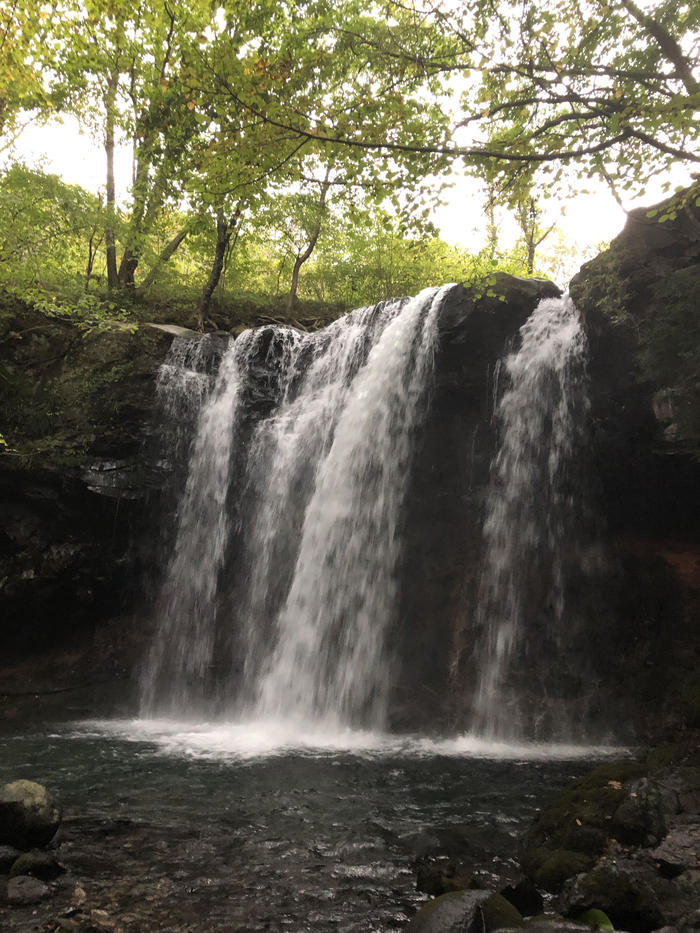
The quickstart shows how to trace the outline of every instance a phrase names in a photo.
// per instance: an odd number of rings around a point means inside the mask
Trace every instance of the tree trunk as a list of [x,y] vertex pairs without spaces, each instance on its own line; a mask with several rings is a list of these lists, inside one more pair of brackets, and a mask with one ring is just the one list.
[[532,275],[534,270],[536,246],[533,230],[527,238],[527,274]]
[[300,256],[296,256],[293,269],[290,289],[287,300],[286,308],[288,316],[291,316],[294,310],[296,299],[300,269],[305,261],[304,255]]
[[146,291],[154,282],[162,268],[169,260],[179,247],[186,237],[189,231],[189,227],[185,226],[166,244],[143,281],[139,286],[139,292]]
[[102,237],[98,235],[98,231],[93,229],[89,238],[88,247],[88,255],[85,274],[85,292],[87,293],[89,289],[89,284],[93,274],[94,263]]
[[320,186],[320,195],[318,205],[318,215],[317,222],[313,229],[306,249],[295,257],[292,279],[286,309],[288,316],[292,315],[295,307],[299,276],[302,265],[309,259],[312,254],[321,231],[325,210],[326,199],[330,184],[330,167],[328,167],[323,181]]
[[107,221],[105,228],[105,246],[108,288],[112,290],[118,287],[118,275],[116,255],[116,242],[114,224],[116,215],[114,165],[116,92],[119,75],[116,64],[109,78],[105,98],[106,120],[105,128],[106,178],[106,199]]
[[216,226],[217,236],[214,258],[208,279],[203,289],[198,306],[198,328],[203,331],[207,315],[208,315],[212,296],[219,282],[224,265],[226,252],[240,212],[237,208],[236,214],[228,221],[221,212],[218,213]]

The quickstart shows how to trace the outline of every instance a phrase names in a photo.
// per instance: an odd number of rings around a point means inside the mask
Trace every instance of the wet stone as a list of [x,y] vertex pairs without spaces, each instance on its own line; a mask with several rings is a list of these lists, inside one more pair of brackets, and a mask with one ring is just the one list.
[[56,833],[61,820],[61,810],[48,790],[36,782],[25,780],[20,780],[0,786],[0,842],[24,850],[47,845]]
[[18,876],[8,880],[7,891],[7,901],[12,906],[22,906],[37,903],[47,898],[51,895],[51,890],[42,880],[28,876]]
[[481,908],[490,897],[490,891],[463,891],[445,894],[424,905],[410,922],[406,928],[409,933],[474,933],[483,928],[483,913]]
[[52,880],[62,874],[65,870],[57,861],[53,853],[37,850],[20,854],[13,864],[10,870],[10,877],[26,875],[46,881]]
[[700,824],[698,825],[675,829],[668,833],[661,844],[650,853],[651,857],[658,863],[660,871],[667,877],[673,877],[687,870],[700,869]]

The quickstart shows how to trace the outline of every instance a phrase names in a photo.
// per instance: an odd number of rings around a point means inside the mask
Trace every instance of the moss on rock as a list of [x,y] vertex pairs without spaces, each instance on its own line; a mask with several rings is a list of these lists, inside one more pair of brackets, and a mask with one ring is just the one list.
[[521,862],[522,869],[538,886],[550,891],[558,891],[566,879],[591,868],[606,846],[614,813],[626,797],[625,784],[642,775],[643,769],[637,762],[619,761],[604,764],[569,786],[553,803],[539,814],[525,841]]
[[504,928],[522,927],[524,923],[522,915],[504,896],[498,893],[493,893],[481,907],[486,931],[492,931]]

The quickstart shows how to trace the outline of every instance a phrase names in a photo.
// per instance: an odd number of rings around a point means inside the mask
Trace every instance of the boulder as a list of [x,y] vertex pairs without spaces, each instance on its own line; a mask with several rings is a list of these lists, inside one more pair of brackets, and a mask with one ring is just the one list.
[[12,906],[23,906],[37,903],[47,898],[51,895],[51,889],[42,881],[36,878],[28,876],[17,876],[8,881],[6,896],[8,903]]
[[608,863],[598,864],[593,870],[569,880],[560,898],[560,908],[565,915],[575,920],[590,910],[601,910],[609,917],[614,926],[635,933],[646,933],[663,925],[665,918],[659,899],[653,887],[653,881],[644,869],[632,863]]
[[423,906],[407,925],[406,930],[410,933],[475,933],[483,931],[484,925],[482,908],[490,896],[490,892],[482,891],[463,891],[443,894]]
[[25,850],[43,846],[49,843],[56,833],[62,818],[61,808],[43,785],[27,780],[19,780],[0,787],[0,843],[10,845]]
[[518,928],[523,927],[524,923],[522,915],[514,905],[501,894],[493,892],[480,908],[482,912],[484,925],[487,931],[498,930],[505,928]]
[[586,911],[577,918],[578,922],[585,924],[590,928],[595,930],[614,931],[614,928],[608,916],[602,911],[598,909],[591,909]]
[[58,862],[52,853],[38,850],[33,850],[22,854],[18,857],[11,867],[9,874],[11,878],[20,875],[28,875],[44,881],[53,880],[66,870]]
[[543,898],[530,879],[525,878],[521,878],[517,883],[509,885],[500,892],[523,916],[528,917],[542,913],[544,906]]
[[700,871],[700,822],[695,822],[689,825],[676,827],[668,833],[660,844],[649,852],[649,856],[658,866],[661,873],[666,877],[674,877],[686,871]]
[[437,897],[443,894],[456,891],[462,891],[470,887],[474,871],[473,865],[453,860],[435,859],[424,859],[419,861],[416,868],[416,889],[428,894],[432,897]]
[[611,832],[621,843],[633,845],[657,845],[667,831],[663,810],[673,809],[676,799],[656,781],[645,777],[630,785],[626,798],[615,811],[612,819]]
[[410,933],[485,933],[506,928],[519,929],[523,927],[523,918],[515,907],[500,894],[487,891],[468,890],[443,894],[422,907],[406,928]]

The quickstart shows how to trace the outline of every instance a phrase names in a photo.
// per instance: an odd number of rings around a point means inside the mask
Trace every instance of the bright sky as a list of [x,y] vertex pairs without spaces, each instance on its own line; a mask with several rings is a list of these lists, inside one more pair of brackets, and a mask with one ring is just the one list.
[[[104,188],[105,162],[103,149],[88,134],[81,133],[76,119],[69,117],[59,124],[55,123],[45,126],[31,125],[25,129],[15,149],[14,157],[60,175],[69,183],[76,183],[94,192]],[[565,238],[567,248],[558,276],[560,285],[565,285],[584,261],[593,256],[622,229],[626,216],[605,186],[591,183],[594,193],[587,195],[578,194],[566,202],[546,205],[546,225],[556,223]],[[456,171],[453,186],[445,195],[446,204],[437,208],[434,217],[444,239],[457,246],[473,249],[481,248],[485,239],[485,222],[483,214],[483,200],[476,183]],[[117,197],[125,197],[131,178],[131,150],[122,146],[116,154]],[[626,209],[641,205],[650,205],[664,197],[661,179],[653,190],[648,188],[644,197],[625,204]],[[514,222],[502,214],[501,245],[507,247],[515,241],[517,234]],[[690,175],[679,168],[672,181],[676,185],[689,184]]]

